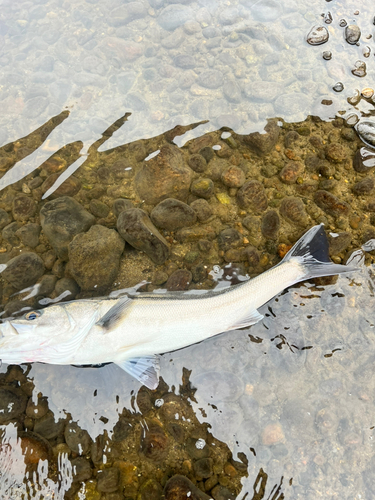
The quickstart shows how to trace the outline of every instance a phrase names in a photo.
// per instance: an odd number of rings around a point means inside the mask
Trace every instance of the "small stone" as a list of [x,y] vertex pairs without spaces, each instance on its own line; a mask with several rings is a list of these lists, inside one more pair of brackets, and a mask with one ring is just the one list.
[[192,281],[192,273],[185,269],[177,269],[168,279],[166,285],[167,291],[175,291],[188,290],[190,285]]
[[223,171],[221,175],[221,179],[224,184],[229,187],[238,188],[242,187],[245,182],[245,175],[243,171],[243,170],[238,167],[234,166],[230,166]]
[[35,419],[39,419],[45,416],[48,410],[48,402],[46,397],[39,397],[38,395],[38,400],[36,404],[34,403],[32,398],[29,399],[26,409],[26,415],[31,418]]
[[160,424],[153,420],[147,419],[147,427],[145,427],[145,431],[141,437],[141,450],[145,457],[157,463],[161,461],[166,457],[168,450],[168,438],[165,433]]
[[138,500],[160,500],[163,492],[163,490],[161,486],[156,480],[151,478],[152,479],[148,479],[141,485],[137,499]]
[[196,214],[193,208],[186,204],[178,200],[171,198],[169,198],[159,203],[152,211],[150,215],[152,221],[157,227],[171,231],[184,227],[192,226],[196,221]]
[[16,233],[21,226],[21,223],[17,222],[11,222],[13,223],[9,224],[3,228],[2,233],[2,238],[8,242],[13,246],[17,246],[20,244],[20,240]]
[[208,458],[203,458],[199,460],[197,460],[194,464],[194,470],[195,474],[199,480],[203,479],[207,479],[213,475],[213,464],[212,459]]
[[200,154],[194,154],[189,157],[188,162],[189,167],[194,171],[198,173],[203,173],[207,168],[207,163],[205,158]]
[[220,232],[218,239],[218,243],[219,247],[225,251],[226,250],[232,247],[236,247],[242,244],[243,240],[242,236],[236,229],[232,228],[228,228]]
[[73,452],[79,455],[86,455],[90,448],[91,443],[91,439],[87,431],[80,428],[78,424],[74,422],[69,422],[66,426],[64,433],[66,443]]
[[293,197],[287,197],[282,200],[280,207],[280,214],[286,219],[294,224],[301,225],[307,225],[307,215],[303,201],[299,198]]
[[106,218],[108,215],[110,210],[108,206],[104,203],[98,200],[92,199],[90,203],[90,212],[95,216],[101,218]]
[[341,201],[334,195],[326,191],[322,190],[318,190],[314,195],[314,200],[317,205],[320,208],[329,215],[336,217],[342,215],[347,215],[350,209],[349,205],[345,202]]
[[279,216],[277,212],[272,210],[266,213],[262,218],[261,226],[261,230],[264,237],[274,240],[278,239],[278,235],[280,228],[280,220]]
[[69,295],[65,296],[64,300],[73,300],[80,291],[80,289],[78,285],[74,279],[70,278],[64,278],[66,277],[62,278],[56,282],[54,290],[57,296],[60,296],[67,291],[70,292]]
[[183,228],[179,230],[176,234],[176,239],[182,242],[193,242],[197,241],[201,239],[208,239],[212,240],[216,237],[216,233],[214,229],[209,225],[201,225],[199,226],[194,226],[190,228]]
[[236,495],[224,486],[220,485],[216,485],[213,489],[211,493],[214,500],[234,500],[236,499]]
[[202,239],[198,241],[198,247],[201,252],[205,253],[209,252],[212,246],[212,244],[210,241]]
[[117,228],[121,236],[131,245],[135,248],[144,252],[157,264],[163,264],[169,255],[169,246],[167,242],[159,232],[149,218],[146,212],[140,209],[133,208],[122,212],[120,214],[117,221]]
[[327,159],[335,163],[340,163],[344,161],[348,156],[348,154],[345,148],[341,144],[337,143],[333,143],[329,145],[328,145],[325,152],[326,156]]
[[44,438],[40,436],[35,432],[27,431],[29,432],[18,432],[18,438],[20,439],[20,443],[24,460],[26,465],[33,464],[37,464],[41,461],[47,460],[51,458],[52,450],[50,445],[48,441]]
[[160,270],[156,270],[154,274],[152,279],[152,283],[155,285],[159,286],[165,283],[168,279],[168,275],[164,272]]
[[268,153],[273,149],[276,144],[280,134],[280,128],[275,121],[269,121],[264,129],[265,133],[254,132],[248,135],[242,136],[245,143],[251,150],[255,151],[258,155],[262,156]]
[[344,251],[348,248],[351,243],[352,237],[349,233],[343,232],[344,233],[340,233],[336,236],[334,236],[328,235],[329,247],[329,253],[331,256],[335,256]]
[[265,427],[262,433],[262,443],[267,446],[274,445],[283,441],[284,439],[284,435],[283,430],[280,424],[276,423],[274,424],[270,424]]
[[11,420],[19,418],[20,416],[25,410],[27,402],[27,398],[21,389],[17,388],[9,387],[0,387],[0,424],[2,425],[7,423]]
[[14,219],[21,221],[25,221],[34,216],[36,212],[37,207],[35,202],[32,198],[25,196],[19,196],[14,199],[13,203],[13,207],[12,211]]
[[91,466],[89,461],[85,458],[81,457],[78,457],[72,460],[71,459],[72,468],[74,472],[73,478],[73,482],[79,482],[86,481],[91,478],[92,474]]
[[98,491],[105,493],[111,493],[117,491],[119,487],[120,475],[120,470],[116,467],[110,467],[98,472],[97,477],[97,487]]
[[303,170],[303,166],[301,163],[295,162],[291,162],[286,165],[283,168],[279,174],[279,177],[282,182],[286,184],[290,184],[290,185],[295,183]]
[[203,222],[207,220],[211,217],[213,212],[211,207],[207,201],[203,199],[198,199],[190,203],[190,207],[194,210],[199,221]]
[[31,248],[35,248],[39,243],[39,236],[41,231],[41,227],[39,224],[31,223],[20,228],[16,231],[15,235],[20,238],[21,242],[26,246]]
[[335,92],[342,92],[344,90],[344,86],[342,82],[338,82],[332,87]]
[[208,272],[207,271],[207,266],[206,266],[202,263],[200,263],[192,268],[192,278],[195,283],[200,283],[204,281],[207,277]]
[[249,209],[257,213],[263,212],[267,209],[268,203],[266,194],[263,186],[260,182],[255,180],[251,180],[246,182],[237,192],[237,201],[241,208],[245,209]]
[[37,254],[30,252],[25,252],[7,262],[7,266],[2,273],[3,278],[15,288],[18,290],[34,285],[44,272],[44,264],[42,259]]
[[127,210],[134,207],[131,201],[127,199],[121,198],[114,200],[112,207],[114,213],[117,218],[121,212],[125,210]]
[[320,45],[327,42],[329,38],[329,34],[327,28],[326,28],[322,26],[314,26],[310,31],[307,36],[307,42],[311,45]]
[[193,181],[190,189],[192,194],[201,198],[209,199],[212,195],[214,190],[214,185],[212,180],[208,178],[201,178]]
[[358,25],[347,25],[345,29],[345,40],[350,44],[355,45],[359,40],[361,35],[361,31]]
[[223,80],[223,75],[221,71],[213,69],[207,69],[209,70],[205,70],[199,75],[198,80],[199,85],[205,88],[212,89],[216,89],[222,86]]
[[2,229],[6,226],[11,222],[11,219],[9,215],[5,210],[1,209],[0,210],[0,229]]
[[[72,197],[78,193],[81,188],[81,183],[79,179],[72,175],[67,179],[53,191],[53,193],[49,195],[49,199],[53,200],[59,197],[67,196]],[[55,173],[49,176],[43,183],[41,187],[42,189],[42,193],[45,194],[55,183],[61,174]]]
[[176,475],[168,480],[164,488],[164,494],[165,500],[212,500],[212,497],[203,492],[196,486],[187,478],[181,475]]
[[332,58],[332,52],[328,51],[324,51],[323,54],[323,59],[327,60],[331,60]]
[[369,177],[367,177],[356,183],[353,187],[353,191],[357,196],[366,195],[370,194],[373,190],[375,185],[374,179]]
[[361,78],[366,76],[367,74],[367,67],[365,62],[358,60],[354,65],[354,67],[351,72],[352,72],[353,75]]
[[53,275],[44,275],[39,282],[38,296],[40,296],[47,297],[51,295],[54,290],[57,279],[57,277]]

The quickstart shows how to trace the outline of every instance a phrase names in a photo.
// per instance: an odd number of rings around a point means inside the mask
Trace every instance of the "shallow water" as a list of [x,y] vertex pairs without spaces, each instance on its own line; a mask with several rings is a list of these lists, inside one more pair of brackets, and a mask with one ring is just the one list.
[[[210,288],[217,264],[224,269],[223,282],[233,282],[243,275],[255,276],[278,262],[283,251],[314,223],[324,222],[328,233],[350,233],[349,243],[330,253],[337,263],[344,263],[352,251],[374,235],[372,170],[353,171],[353,156],[362,145],[351,127],[356,117],[373,116],[375,14],[369,1],[232,1],[164,2],[80,1],[0,1],[0,57],[1,73],[0,182],[1,223],[19,224],[2,236],[0,254],[1,273],[17,254],[27,251],[43,257],[43,270],[24,288],[2,278],[2,317],[67,298],[113,293],[147,279],[151,290],[163,287],[176,270],[188,270],[193,278],[180,275],[174,287]],[[197,500],[204,491],[215,499],[371,499],[374,491],[373,412],[373,270],[371,266],[334,282],[306,283],[288,290],[261,308],[264,320],[248,329],[227,333],[161,357],[161,383],[156,393],[140,389],[140,384],[113,364],[98,368],[33,364],[21,368],[1,366],[0,491],[3,498],[72,498],[158,500],[174,475],[181,474],[198,486]],[[98,224],[117,234],[114,200],[122,199],[150,214],[157,202],[150,196],[158,187],[139,193],[132,177],[166,145],[181,148],[184,164],[204,146],[208,166],[205,174],[196,170],[192,178],[213,178],[213,192],[175,196],[189,204],[198,199],[207,199],[214,215],[196,224],[199,243],[170,229],[160,230],[171,247],[169,261],[156,264],[146,255],[113,240],[113,246],[120,245],[113,280],[103,284],[104,272],[94,286],[78,281],[78,272],[67,267],[67,256],[57,255],[45,228],[40,229],[40,208],[54,196],[68,195],[78,201]],[[269,211],[280,213],[280,229],[270,238],[260,229],[264,217],[254,206],[239,207],[238,188],[224,182],[215,161],[241,167],[247,179],[256,179],[266,187]],[[276,116],[282,137],[268,152],[246,151],[244,136],[262,129]],[[338,197],[331,208],[297,187],[309,184]],[[313,26],[324,26],[329,32],[329,42],[314,47],[305,41]],[[301,216],[290,219],[300,208],[284,214],[281,199],[295,196],[305,204]],[[346,43],[344,21],[360,26],[362,34],[358,46]],[[291,183],[279,173],[288,160],[305,165]],[[22,194],[36,203],[15,211],[14,202]],[[357,61],[366,62],[366,77],[351,73]],[[326,162],[318,170],[308,169],[309,155]],[[33,287],[46,276],[52,276],[52,289]],[[62,179],[72,182],[65,191],[53,194]],[[112,177],[111,167],[121,160],[121,175]],[[244,238],[228,245],[222,240],[239,236]],[[26,235],[14,231],[35,224]],[[357,92],[369,96],[347,102]],[[241,245],[253,252],[244,260]],[[331,60],[322,59],[323,51],[332,51]],[[350,207],[337,212],[341,199]],[[237,235],[225,233],[228,228],[236,228]],[[33,402],[44,415],[33,413]],[[72,443],[69,432],[81,436]],[[372,265],[373,256],[367,253],[366,262]],[[69,248],[69,261],[74,262],[73,250]],[[332,90],[341,81],[343,91]]]

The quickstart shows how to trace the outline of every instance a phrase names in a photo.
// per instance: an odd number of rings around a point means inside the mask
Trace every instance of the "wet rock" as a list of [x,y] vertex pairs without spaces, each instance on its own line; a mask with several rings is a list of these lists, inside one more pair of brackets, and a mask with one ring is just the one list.
[[164,494],[165,500],[186,500],[187,498],[190,500],[211,500],[212,497],[204,493],[198,488],[187,478],[180,475],[176,475],[167,481],[164,490]]
[[144,252],[157,264],[163,264],[169,255],[169,245],[150,220],[146,212],[140,209],[133,208],[122,212],[119,216],[117,222],[117,228],[121,236],[131,245],[135,248]]
[[208,178],[201,178],[193,181],[190,189],[192,194],[201,198],[209,199],[212,195],[214,190],[214,184],[212,180]]
[[245,209],[249,209],[256,213],[264,212],[267,208],[268,204],[267,197],[263,186],[260,182],[255,180],[251,180],[246,182],[237,192],[237,201],[241,208]]
[[212,209],[208,202],[204,199],[199,199],[190,203],[190,207],[194,210],[199,221],[202,222],[206,221],[208,219],[212,216]]
[[329,34],[327,29],[323,26],[314,26],[310,31],[307,36],[307,42],[311,45],[320,45],[327,42],[329,38]]
[[184,227],[188,227],[192,225],[196,222],[196,214],[193,208],[186,204],[178,200],[171,198],[169,198],[159,203],[152,211],[150,215],[152,222],[158,227],[171,231]]
[[98,472],[97,477],[97,487],[98,491],[106,493],[111,493],[117,491],[119,487],[120,475],[120,470],[116,467],[110,467]]
[[[69,177],[50,194],[48,198],[52,200],[61,197],[67,196],[72,197],[78,193],[81,188],[81,182],[73,175]],[[49,176],[43,183],[41,187],[42,189],[42,193],[44,194],[53,186],[60,176],[57,172]]]
[[355,62],[354,67],[351,72],[352,72],[353,75],[361,78],[366,76],[367,74],[367,67],[365,62],[359,60]]
[[15,220],[21,221],[25,221],[34,216],[36,212],[37,206],[33,199],[26,196],[21,196],[16,197],[13,202],[12,212]]
[[95,220],[94,216],[87,211],[74,199],[66,196],[64,196],[46,203],[42,208],[40,212],[40,219],[43,231],[47,238],[59,257],[64,260],[68,260],[68,246],[75,235],[86,231],[94,224]]
[[297,180],[297,179],[303,171],[303,165],[297,162],[291,162],[286,165],[283,168],[279,173],[279,177],[282,182],[286,184],[294,184]]
[[166,7],[161,11],[157,19],[160,26],[165,30],[172,31],[181,26],[188,21],[194,18],[194,14],[190,8],[180,4],[173,4]]
[[221,231],[218,237],[218,243],[219,247],[225,251],[226,250],[232,247],[236,247],[242,244],[243,240],[242,236],[236,229],[232,228],[228,228],[222,231]]
[[120,416],[118,421],[115,425],[113,429],[113,437],[114,441],[118,442],[122,441],[128,437],[132,430],[132,426],[130,422],[126,417]]
[[338,425],[338,419],[336,415],[328,408],[324,408],[317,412],[315,419],[315,423],[317,428],[321,434],[326,435],[330,435],[335,432]]
[[56,296],[60,296],[64,293],[68,291],[70,292],[70,294],[66,296],[64,300],[73,300],[79,292],[81,290],[75,280],[71,278],[66,278],[64,277],[62,278],[56,282],[54,290],[56,295]]
[[16,233],[21,226],[22,225],[18,222],[11,222],[13,223],[6,225],[2,231],[2,238],[7,241],[13,246],[17,246],[20,244],[20,240]]
[[202,226],[194,226],[190,228],[183,228],[179,230],[176,234],[176,239],[182,242],[194,242],[203,239],[207,239],[212,240],[216,237],[216,233],[214,229],[209,225],[204,225],[206,226],[200,225]]
[[35,284],[39,278],[43,275],[45,269],[43,261],[37,254],[30,252],[25,252],[7,262],[7,267],[2,273],[2,277],[15,288],[19,290]]
[[332,88],[335,92],[342,92],[344,90],[344,86],[342,82],[338,82],[334,84]]
[[17,230],[15,234],[21,241],[24,245],[34,249],[39,243],[39,237],[41,229],[40,225],[35,223],[31,223],[21,227]]
[[2,229],[6,226],[11,222],[11,219],[9,215],[4,209],[0,209],[0,229]]
[[211,89],[216,89],[220,87],[222,85],[223,81],[223,75],[221,71],[213,69],[209,69],[204,71],[199,75],[198,80],[199,85],[206,88]]
[[245,143],[251,150],[255,151],[258,155],[262,156],[268,153],[273,149],[276,144],[280,134],[280,128],[275,121],[269,121],[264,129],[265,133],[256,132],[243,136],[243,139]]
[[333,143],[329,145],[328,145],[325,152],[326,156],[327,159],[335,163],[340,163],[345,160],[348,156],[348,152],[346,150],[341,144],[337,143]]
[[25,410],[27,402],[27,397],[20,389],[11,387],[0,387],[0,424],[7,424],[10,420],[17,419]]
[[188,197],[193,171],[184,163],[184,159],[177,146],[169,145],[165,145],[161,149],[158,155],[143,163],[141,168],[135,178],[135,187],[139,195],[146,203],[154,205],[167,198],[174,198],[185,201]]
[[293,197],[287,197],[282,200],[280,207],[280,214],[291,223],[299,225],[307,225],[307,215],[303,201],[299,198]]
[[91,439],[87,431],[80,428],[78,424],[74,422],[71,422],[66,425],[64,433],[65,441],[71,450],[79,455],[86,455],[90,449],[91,443]]
[[155,462],[160,462],[166,457],[168,449],[168,439],[160,424],[153,420],[147,419],[147,427],[145,427],[145,431],[141,438],[141,450],[145,457]]
[[332,256],[338,255],[340,253],[344,251],[348,248],[351,243],[352,237],[349,233],[343,232],[335,236],[328,235],[329,247],[329,254]]
[[156,270],[154,274],[152,279],[152,283],[155,285],[159,286],[163,284],[167,281],[168,277],[168,275],[164,272],[160,270]]
[[92,472],[90,462],[85,458],[81,457],[77,457],[71,461],[73,472],[74,470],[73,482],[80,482],[85,481],[91,478]]
[[38,295],[42,296],[47,297],[53,292],[57,279],[57,277],[53,275],[43,275],[39,283],[39,286]]
[[104,203],[99,200],[92,199],[90,203],[90,212],[95,216],[101,218],[106,218],[108,215],[110,210],[108,206]]
[[369,177],[367,177],[356,183],[353,187],[353,193],[357,195],[357,196],[370,194],[373,190],[375,185],[374,179]]
[[124,249],[124,242],[117,232],[100,225],[95,225],[90,228],[88,232],[79,234],[69,243],[69,267],[71,274],[82,290],[95,290],[104,289],[111,285],[118,272],[121,255]]
[[322,190],[318,190],[314,195],[314,200],[318,207],[320,208],[329,215],[336,217],[343,215],[347,215],[350,209],[349,205],[345,202],[341,201],[334,195],[326,191]]
[[198,478],[205,479],[210,478],[213,474],[213,464],[212,459],[208,458],[203,458],[199,460],[197,460],[194,464],[194,470],[195,474]]
[[45,416],[48,410],[48,402],[46,397],[39,397],[38,395],[37,402],[38,403],[34,403],[32,398],[30,398],[27,404],[26,411],[26,415],[31,418],[38,419],[39,419]]
[[192,268],[192,278],[195,283],[197,283],[201,282],[205,280],[207,276],[207,267],[202,263],[197,265]]
[[218,485],[213,488],[211,493],[214,500],[234,500],[236,499],[236,495],[228,489],[222,485]]
[[138,2],[129,2],[127,4],[112,10],[110,15],[108,19],[108,25],[116,27],[123,26],[136,19],[143,18],[147,13],[146,9],[144,5]]
[[188,164],[190,168],[194,171],[198,173],[203,173],[207,168],[207,162],[203,155],[197,153],[190,156],[188,160]]
[[345,29],[345,39],[348,43],[353,45],[356,44],[359,40],[361,35],[361,31],[358,25],[347,25]]
[[163,490],[160,484],[154,479],[147,479],[141,486],[139,490],[138,499],[139,500],[160,500],[163,492]]
[[[364,143],[373,148],[375,147],[375,122],[371,121],[361,121],[356,125],[355,129],[359,137]],[[374,151],[369,151],[365,148],[361,148],[360,152],[364,160],[368,158],[369,156],[373,159]],[[375,161],[373,160],[374,164],[370,166],[375,166]],[[357,153],[358,155],[358,150]]]
[[48,441],[34,432],[27,431],[29,432],[19,432],[18,435],[25,463],[26,465],[33,464],[37,464],[41,461],[51,459],[52,450],[50,445]]
[[261,230],[264,237],[275,240],[278,238],[278,234],[280,229],[280,220],[279,216],[277,212],[272,210],[266,213],[262,218],[261,226]]
[[127,199],[121,198],[114,201],[112,207],[114,213],[117,218],[121,212],[129,209],[134,208],[134,207],[131,201]]
[[185,269],[178,269],[167,279],[166,286],[167,290],[171,291],[175,291],[188,290],[189,286],[192,281],[192,273]]
[[224,184],[229,187],[238,188],[242,187],[245,182],[245,175],[243,171],[243,170],[238,167],[234,166],[230,166],[223,171],[221,175],[221,179]]
[[279,423],[274,423],[276,424],[270,424],[265,427],[262,433],[262,443],[267,446],[274,445],[283,441],[284,439],[284,435],[282,427]]

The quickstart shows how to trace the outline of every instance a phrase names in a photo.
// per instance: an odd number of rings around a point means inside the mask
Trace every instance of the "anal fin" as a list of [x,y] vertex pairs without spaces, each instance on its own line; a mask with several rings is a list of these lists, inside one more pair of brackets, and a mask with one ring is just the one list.
[[159,374],[160,370],[159,357],[155,355],[141,357],[128,359],[121,362],[115,363],[121,368],[143,384],[147,387],[152,390],[156,389],[159,383]]
[[255,309],[242,318],[235,324],[231,326],[230,330],[233,330],[250,326],[257,323],[265,317],[261,314]]

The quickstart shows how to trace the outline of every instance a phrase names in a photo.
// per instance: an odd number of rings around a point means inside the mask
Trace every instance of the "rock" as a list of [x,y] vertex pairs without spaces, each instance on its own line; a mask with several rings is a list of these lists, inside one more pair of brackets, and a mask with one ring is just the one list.
[[[366,144],[372,148],[375,147],[375,121],[361,121],[356,125],[355,129],[360,139]],[[372,160],[373,165],[370,166],[375,166],[374,155],[374,150],[369,151],[362,147],[360,151],[363,157],[367,159],[369,155]],[[358,150],[357,153],[358,155]],[[371,165],[366,165],[369,166]]]
[[[72,197],[78,193],[81,188],[81,182],[75,176],[71,175],[60,185],[48,196],[51,200],[67,196]],[[53,173],[44,181],[41,187],[43,195],[53,186],[60,176],[61,175],[57,173]]]
[[353,75],[361,78],[366,76],[367,74],[367,67],[365,62],[359,60],[355,62],[354,67],[351,71]]
[[25,410],[27,402],[27,397],[22,390],[18,388],[8,387],[0,387],[0,424],[2,425],[7,423],[11,420],[19,418]]
[[115,230],[109,229],[100,225],[95,225],[90,228],[88,232],[79,234],[69,243],[69,266],[71,274],[82,290],[97,290],[104,289],[110,286],[116,277],[118,272],[121,255],[124,249],[124,241]]
[[264,212],[267,209],[268,203],[267,197],[263,186],[260,182],[255,180],[251,180],[246,182],[237,192],[237,201],[241,208],[245,209],[249,209],[256,213]]
[[31,248],[35,248],[39,243],[39,238],[41,227],[39,224],[32,223],[21,227],[16,231],[15,235],[20,238],[21,242],[26,246]]
[[16,197],[13,202],[13,206],[12,211],[14,219],[21,221],[25,221],[34,216],[36,212],[37,206],[34,200],[27,196],[22,195]]
[[18,290],[34,285],[43,274],[45,269],[43,261],[37,254],[30,252],[25,252],[7,262],[7,267],[2,273],[2,277],[15,288]]
[[47,297],[53,292],[57,279],[57,277],[53,275],[43,275],[39,283],[39,285],[38,296],[42,296]]
[[330,193],[323,190],[319,190],[314,193],[314,200],[317,206],[329,215],[336,217],[343,215],[347,215],[350,210],[350,206],[346,202],[340,201],[337,197]]
[[329,253],[331,256],[335,256],[344,251],[348,248],[351,243],[352,237],[349,233],[343,232],[334,237],[330,235],[328,235],[329,247]]
[[168,291],[175,291],[188,290],[189,286],[192,281],[192,273],[185,269],[178,269],[169,277],[166,283],[166,287]]
[[48,402],[46,397],[39,397],[38,395],[38,400],[36,404],[34,403],[32,398],[30,398],[27,404],[26,411],[26,415],[31,418],[38,419],[39,419],[45,416],[48,410]]
[[283,430],[280,424],[278,423],[274,423],[276,424],[270,424],[265,427],[262,433],[262,443],[267,446],[274,445],[283,441],[284,439],[284,435]]
[[212,180],[208,178],[200,178],[193,181],[190,189],[192,194],[198,197],[208,199],[211,197],[214,191],[214,184]]
[[370,194],[373,190],[375,185],[374,179],[370,177],[367,177],[356,183],[353,187],[353,193],[358,196]]
[[297,180],[297,179],[303,171],[303,165],[297,162],[289,162],[288,164],[284,166],[279,175],[280,180],[285,184],[294,184]]
[[11,222],[11,219],[9,215],[4,209],[0,209],[0,229],[2,229],[6,226]]
[[169,245],[150,220],[146,212],[140,209],[134,208],[121,212],[117,221],[117,228],[121,236],[131,245],[135,248],[144,252],[157,264],[163,264],[169,255]]
[[66,425],[64,433],[65,441],[71,450],[79,455],[86,455],[90,448],[91,443],[91,439],[87,431],[80,428],[77,423],[71,422]]
[[242,187],[245,182],[245,175],[243,171],[243,170],[238,167],[234,166],[230,166],[223,171],[221,175],[221,179],[224,184],[229,187],[238,188]]
[[120,416],[118,421],[115,425],[113,429],[113,440],[116,442],[120,442],[127,438],[130,434],[132,430],[132,425],[128,419],[121,416]]
[[192,225],[196,222],[196,213],[190,206],[178,200],[171,198],[169,198],[159,203],[152,211],[150,216],[152,221],[157,227],[171,231],[184,227],[188,227]]
[[236,499],[236,495],[230,491],[230,490],[225,487],[221,485],[216,485],[212,490],[212,496],[214,500],[234,500]]
[[140,18],[144,17],[147,13],[145,6],[141,3],[137,2],[130,2],[125,5],[118,7],[111,11],[111,15],[109,16],[108,23],[111,26],[117,27],[125,25],[134,20]]
[[361,31],[358,25],[347,25],[345,29],[345,40],[350,44],[355,45],[359,40],[361,35]]
[[16,233],[21,226],[22,225],[18,222],[11,222],[13,223],[9,224],[3,228],[2,233],[2,238],[7,241],[13,246],[17,246],[20,244],[20,240]]
[[71,278],[66,278],[64,277],[57,281],[56,282],[54,289],[56,296],[61,296],[64,292],[68,291],[71,293],[63,299],[65,300],[71,300],[75,299],[76,295],[79,293],[80,289],[78,285],[75,280]]
[[203,173],[207,168],[207,162],[205,158],[200,154],[197,153],[190,156],[188,160],[188,164],[190,168],[194,171],[198,173]]
[[248,147],[259,155],[262,156],[268,153],[273,149],[277,142],[280,134],[280,128],[275,121],[269,121],[264,129],[265,133],[254,132],[248,135],[243,136],[243,140]]
[[216,236],[216,232],[211,226],[207,225],[195,226],[189,228],[183,228],[179,230],[176,234],[176,239],[182,242],[194,242],[202,239],[206,239],[213,240]]
[[206,479],[212,476],[213,474],[213,464],[212,459],[208,458],[203,458],[199,460],[197,460],[194,464],[194,470],[196,477],[202,479]]
[[198,199],[190,203],[190,207],[194,210],[199,221],[202,222],[206,221],[208,219],[212,216],[212,209],[208,202],[206,200],[202,199]]
[[168,439],[160,424],[154,420],[147,419],[146,421],[147,425],[144,432],[141,437],[141,450],[145,457],[155,462],[160,462],[166,457],[168,449]]
[[161,11],[157,19],[160,26],[164,29],[170,31],[174,30],[188,21],[194,19],[194,14],[192,10],[188,7],[184,5],[178,4],[173,4],[166,7]]
[[113,203],[112,208],[114,213],[117,218],[121,212],[125,210],[127,210],[134,207],[131,201],[127,199],[121,198],[120,199],[116,199]]
[[280,228],[280,220],[279,216],[277,212],[272,210],[266,213],[262,218],[261,226],[261,230],[264,237],[274,240],[278,239],[278,235]]
[[19,432],[18,437],[20,440],[20,444],[25,463],[26,465],[33,464],[37,464],[41,461],[47,460],[51,458],[52,452],[51,446],[47,440],[37,434],[38,433],[27,431],[29,432]]
[[199,85],[206,88],[211,89],[216,89],[220,87],[222,85],[223,81],[223,75],[221,71],[213,69],[209,69],[204,71],[199,75],[198,80]]
[[145,481],[140,487],[137,499],[140,500],[160,500],[163,490],[160,484],[156,480],[151,478]]
[[287,197],[282,200],[280,207],[280,214],[291,223],[299,225],[307,225],[307,215],[303,201],[299,198],[291,197]]
[[91,478],[92,472],[90,462],[85,458],[81,457],[78,457],[72,460],[71,459],[72,468],[74,472],[73,478],[73,482],[80,482],[85,481]]
[[314,26],[310,31],[307,36],[307,42],[311,45],[319,45],[323,44],[327,42],[329,38],[329,34],[327,29],[323,26]]
[[143,163],[141,168],[135,178],[135,187],[141,199],[147,203],[154,205],[167,198],[175,198],[185,202],[188,196],[193,172],[184,162],[184,159],[178,147],[171,145],[164,145],[161,149],[158,155]]
[[120,470],[116,467],[110,467],[98,472],[97,477],[97,487],[98,491],[106,493],[111,493],[117,491],[119,487],[120,475]]
[[43,231],[47,238],[59,257],[64,260],[68,260],[68,246],[76,234],[87,231],[95,222],[95,217],[87,211],[74,199],[66,196],[64,196],[46,203],[42,208],[40,212],[40,219]]
[[108,206],[104,203],[98,200],[94,199],[92,199],[90,203],[90,212],[95,216],[101,218],[106,218],[108,215],[110,210]]
[[243,238],[242,236],[236,229],[232,228],[228,228],[222,231],[221,231],[218,237],[218,243],[219,247],[225,251],[226,250],[232,247],[236,247],[242,244]]
[[203,492],[198,488],[187,478],[181,475],[176,475],[168,480],[164,488],[164,494],[165,500],[186,500],[187,498],[190,500],[210,500],[213,498]]
[[326,156],[326,158],[332,162],[336,163],[340,163],[344,161],[348,157],[348,153],[347,151],[341,144],[337,143],[333,143],[329,145],[328,145],[325,152]]

